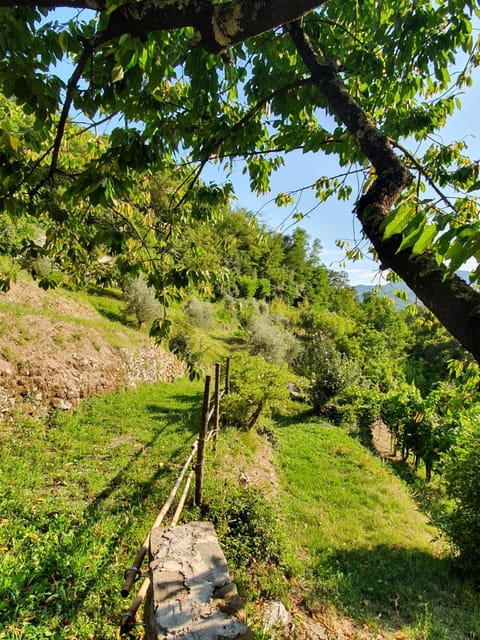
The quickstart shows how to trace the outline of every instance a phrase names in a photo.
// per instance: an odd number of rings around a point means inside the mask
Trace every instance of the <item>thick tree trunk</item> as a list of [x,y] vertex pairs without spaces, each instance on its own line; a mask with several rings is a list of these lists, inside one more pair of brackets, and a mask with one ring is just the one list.
[[399,252],[402,236],[397,235],[385,240],[382,225],[392,206],[411,180],[410,174],[393,151],[388,139],[384,136],[347,91],[339,75],[334,68],[323,63],[321,52],[315,43],[310,41],[299,24],[290,26],[290,34],[313,80],[332,112],[343,122],[375,169],[377,177],[373,184],[357,203],[355,212],[366,235],[372,243],[382,264],[398,274],[449,331],[480,363],[480,294],[457,276],[446,277],[446,268],[437,264],[433,256],[427,252],[415,257],[408,248]]

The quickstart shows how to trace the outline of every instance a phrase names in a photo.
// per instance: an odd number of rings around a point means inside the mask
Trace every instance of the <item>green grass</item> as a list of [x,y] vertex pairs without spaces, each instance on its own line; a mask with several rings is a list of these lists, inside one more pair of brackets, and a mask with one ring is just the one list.
[[18,420],[12,427],[2,429],[0,438],[0,638],[44,638],[92,640],[117,638],[119,617],[130,604],[119,596],[124,568],[129,566],[170,490],[189,451],[198,429],[202,393],[199,384],[180,381],[174,385],[159,384],[84,402],[74,414],[55,414],[48,423],[29,419]]
[[[216,454],[209,448],[206,486],[207,508],[203,514],[217,519],[236,578],[249,604],[261,598],[282,598],[288,604],[289,577],[294,574],[308,607],[317,612],[327,605],[371,630],[393,639],[400,632],[407,638],[422,640],[473,639],[480,637],[480,596],[456,578],[441,544],[432,540],[437,532],[426,522],[401,482],[383,464],[341,430],[301,416],[277,422],[275,455],[280,488],[269,504],[257,494],[237,488],[238,470],[255,468],[257,457],[265,454],[265,443],[255,433],[223,429]],[[158,384],[85,401],[74,413],[55,413],[47,423],[25,418],[2,430],[0,440],[0,639],[110,640],[118,637],[119,618],[132,602],[119,597],[125,567],[129,566],[169,491],[197,433],[202,396],[201,384],[181,380],[174,384]],[[247,559],[252,552],[257,560],[252,565]],[[200,515],[193,509],[186,517]]]
[[404,486],[385,465],[339,429],[316,421],[301,418],[280,423],[276,431],[280,446],[276,458],[282,488],[279,501],[281,515],[291,543],[290,561],[306,590],[306,600],[313,609],[319,601],[330,604],[339,613],[350,617],[360,625],[367,624],[373,632],[403,633],[404,637],[427,640],[480,638],[480,596],[454,575],[448,554],[436,537],[439,533],[428,524]]

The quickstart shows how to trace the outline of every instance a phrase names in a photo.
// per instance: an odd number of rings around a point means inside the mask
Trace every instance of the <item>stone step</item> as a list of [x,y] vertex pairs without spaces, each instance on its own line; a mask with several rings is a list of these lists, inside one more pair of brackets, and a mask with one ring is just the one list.
[[225,557],[220,547],[214,527],[210,522],[192,522],[185,525],[166,528],[156,528],[151,531],[149,556],[151,581],[145,604],[145,640],[252,640],[251,635],[245,623],[244,609],[235,585],[231,580]]

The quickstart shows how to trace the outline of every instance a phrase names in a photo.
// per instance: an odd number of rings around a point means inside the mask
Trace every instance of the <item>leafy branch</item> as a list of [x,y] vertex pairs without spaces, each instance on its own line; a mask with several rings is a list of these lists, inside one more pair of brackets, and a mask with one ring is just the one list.
[[458,212],[454,205],[444,193],[440,189],[433,180],[432,180],[424,166],[402,145],[397,141],[390,139],[390,143],[396,148],[400,150],[409,160],[414,165],[417,170],[426,180],[431,188],[436,192],[439,197],[446,205],[449,209],[450,208],[457,216]]

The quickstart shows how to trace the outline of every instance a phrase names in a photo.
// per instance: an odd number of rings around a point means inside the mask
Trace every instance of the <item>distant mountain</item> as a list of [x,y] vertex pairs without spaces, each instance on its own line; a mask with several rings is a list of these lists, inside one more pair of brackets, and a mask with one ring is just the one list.
[[[383,285],[358,285],[354,287],[359,299],[362,300],[364,295],[374,290],[377,292],[377,295],[388,297],[393,300],[398,308],[402,308],[409,304],[420,302],[413,291],[402,281],[392,283],[388,282]],[[469,271],[459,271],[457,275],[468,282],[469,280]],[[404,300],[394,293],[397,292],[402,293],[406,292],[407,296],[407,300]]]

